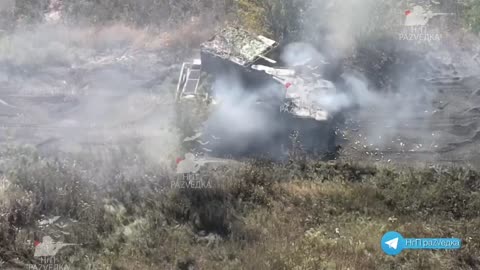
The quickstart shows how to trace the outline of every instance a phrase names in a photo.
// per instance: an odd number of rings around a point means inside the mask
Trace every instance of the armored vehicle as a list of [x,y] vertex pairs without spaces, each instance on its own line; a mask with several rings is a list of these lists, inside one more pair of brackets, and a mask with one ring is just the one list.
[[[185,139],[186,151],[218,157],[265,157],[279,159],[287,157],[295,144],[304,152],[315,155],[322,155],[335,150],[335,136],[333,126],[335,116],[328,112],[322,105],[322,98],[332,94],[336,91],[334,84],[322,78],[316,68],[308,65],[288,67],[279,59],[279,43],[264,36],[256,35],[239,28],[227,27],[202,44],[200,50],[200,58],[183,64],[180,74],[176,94],[176,99],[179,109],[179,122],[186,123],[190,117],[196,118],[187,129],[183,124]],[[202,113],[193,107],[203,105]],[[200,119],[203,113],[205,118]]]

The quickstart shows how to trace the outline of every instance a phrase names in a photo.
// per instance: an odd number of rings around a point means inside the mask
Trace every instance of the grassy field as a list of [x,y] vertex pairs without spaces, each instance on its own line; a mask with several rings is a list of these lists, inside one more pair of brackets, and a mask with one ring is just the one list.
[[[58,161],[41,158],[32,149],[14,150],[16,158],[7,166],[1,197],[0,257],[10,268],[41,263],[32,257],[33,245],[27,245],[29,239],[47,234],[57,236],[56,241],[83,245],[61,249],[57,260],[74,269],[153,269],[478,269],[480,265],[480,191],[478,172],[455,168],[402,169],[369,167],[358,164],[339,164],[308,161],[281,165],[255,161],[233,168],[219,168],[201,173],[204,185],[184,186],[165,168],[145,168],[131,176],[123,170],[114,170],[94,176],[86,174],[87,161]],[[386,231],[396,230],[406,237],[458,237],[464,241],[460,251],[405,251],[398,257],[385,256],[380,248],[380,238]],[[55,216],[75,220],[64,227],[40,227],[38,221]],[[133,162],[125,161],[118,164],[123,168],[137,168]]]

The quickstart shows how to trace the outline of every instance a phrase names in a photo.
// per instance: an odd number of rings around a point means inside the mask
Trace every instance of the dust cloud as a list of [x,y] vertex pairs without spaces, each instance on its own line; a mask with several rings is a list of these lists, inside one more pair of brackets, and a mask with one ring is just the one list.
[[46,23],[23,29],[18,29],[13,32],[0,37],[0,101],[2,129],[0,131],[1,141],[8,144],[33,145],[48,153],[92,153],[99,158],[107,158],[109,151],[127,151],[126,155],[143,154],[156,163],[169,162],[178,148],[177,133],[174,126],[173,93],[175,82],[170,78],[178,67],[173,63],[170,50],[171,34],[133,28],[122,25],[114,25],[102,27],[78,27],[59,24]]
[[[404,11],[418,5],[407,1],[384,1],[376,0],[362,1],[352,0],[344,1],[316,0],[304,19],[304,40],[313,44],[318,51],[304,50],[300,54],[294,50],[287,52],[289,59],[302,58],[318,58],[320,54],[330,64],[343,66],[342,75],[333,79],[341,92],[327,98],[325,107],[346,113],[346,122],[341,135],[347,140],[345,147],[348,155],[370,156],[377,161],[386,160],[399,160],[403,158],[409,162],[417,160],[467,162],[478,159],[478,149],[472,146],[478,139],[478,131],[474,122],[477,116],[471,111],[477,107],[472,99],[476,99],[474,82],[479,82],[478,61],[478,37],[474,38],[471,34],[453,30],[461,24],[461,18],[454,16],[433,18],[423,30],[425,34],[440,34],[440,41],[407,41],[399,39],[399,33],[411,31],[404,26],[405,20]],[[459,9],[455,7],[456,0],[448,3],[436,3],[430,7],[434,12],[454,14]],[[311,55],[305,57],[305,52]],[[327,64],[324,69],[328,72]]]

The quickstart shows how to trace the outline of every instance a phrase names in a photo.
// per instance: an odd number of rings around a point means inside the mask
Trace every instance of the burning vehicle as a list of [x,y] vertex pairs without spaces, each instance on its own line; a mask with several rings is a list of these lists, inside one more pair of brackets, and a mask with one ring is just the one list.
[[[191,127],[186,132],[184,128],[186,150],[193,153],[219,157],[231,157],[235,158],[250,157],[285,158],[297,146],[305,152],[314,155],[324,155],[335,150],[335,134],[334,129],[335,115],[322,106],[322,96],[331,95],[337,91],[333,83],[322,78],[319,67],[311,65],[308,61],[296,66],[286,66],[279,58],[280,47],[277,42],[261,35],[256,35],[239,28],[227,27],[202,44],[200,50],[200,58],[183,64],[180,75],[176,92],[176,102],[183,110],[178,111],[182,122],[187,118],[200,115],[193,107],[202,104],[207,112],[204,119],[197,121],[195,129]],[[254,127],[238,130],[239,125],[251,126],[260,119],[264,121]],[[242,118],[241,123],[237,123],[236,119],[225,119],[222,114]],[[224,82],[220,90],[218,85],[219,80]],[[186,115],[185,108],[190,109],[190,115]]]

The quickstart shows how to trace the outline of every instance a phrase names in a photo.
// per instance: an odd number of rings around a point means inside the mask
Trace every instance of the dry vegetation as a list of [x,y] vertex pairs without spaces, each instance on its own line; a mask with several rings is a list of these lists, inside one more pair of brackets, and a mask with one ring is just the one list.
[[[130,175],[123,169],[114,169],[92,178],[85,170],[96,171],[84,161],[59,161],[42,158],[30,149],[17,150],[11,149],[8,155],[16,158],[3,168],[10,185],[2,192],[1,211],[0,258],[13,266],[20,266],[24,263],[35,263],[31,256],[33,247],[25,244],[33,235],[60,230],[59,228],[39,229],[36,223],[44,217],[60,216],[78,221],[64,228],[69,234],[61,235],[60,239],[69,243],[85,243],[81,246],[62,249],[61,256],[73,267],[84,269],[91,265],[95,269],[393,269],[479,269],[480,235],[478,229],[480,222],[480,184],[478,172],[455,168],[432,168],[404,170],[371,167],[357,164],[330,164],[319,162],[290,163],[281,165],[255,160],[237,168],[221,168],[203,173],[204,179],[210,183],[208,188],[174,188],[177,179],[166,170],[151,167]],[[384,255],[378,244],[382,234],[390,230],[396,230],[408,237],[461,237],[465,246],[459,251],[407,251],[395,258]],[[123,160],[118,166],[130,169],[136,165]]]
[[[383,168],[357,164],[326,163],[317,161],[297,161],[284,164],[274,164],[262,161],[251,161],[237,168],[223,168],[201,173],[210,184],[209,188],[171,188],[177,179],[169,169],[147,165],[144,159],[128,160],[122,152],[110,153],[115,166],[103,171],[89,156],[73,156],[60,160],[43,157],[31,148],[8,148],[1,151],[3,177],[0,181],[0,259],[5,262],[2,267],[21,269],[27,264],[35,264],[31,240],[51,233],[58,241],[83,244],[63,249],[58,258],[72,269],[316,269],[480,269],[480,173],[460,168]],[[160,1],[86,1],[65,0],[65,9],[72,21],[82,21],[86,14],[96,22],[122,21],[142,25],[177,23],[199,16],[221,20],[230,15],[248,27],[282,37],[295,34],[298,29],[297,22],[286,19],[297,16],[296,1]],[[399,231],[407,237],[460,237],[465,245],[460,251],[407,251],[396,257],[388,257],[381,252],[379,242],[382,234],[391,230]],[[41,1],[19,1],[11,16],[36,21],[47,3]],[[67,220],[67,227],[39,228],[39,220],[59,216]],[[478,20],[472,19],[472,29]],[[204,13],[210,9],[213,15]]]

